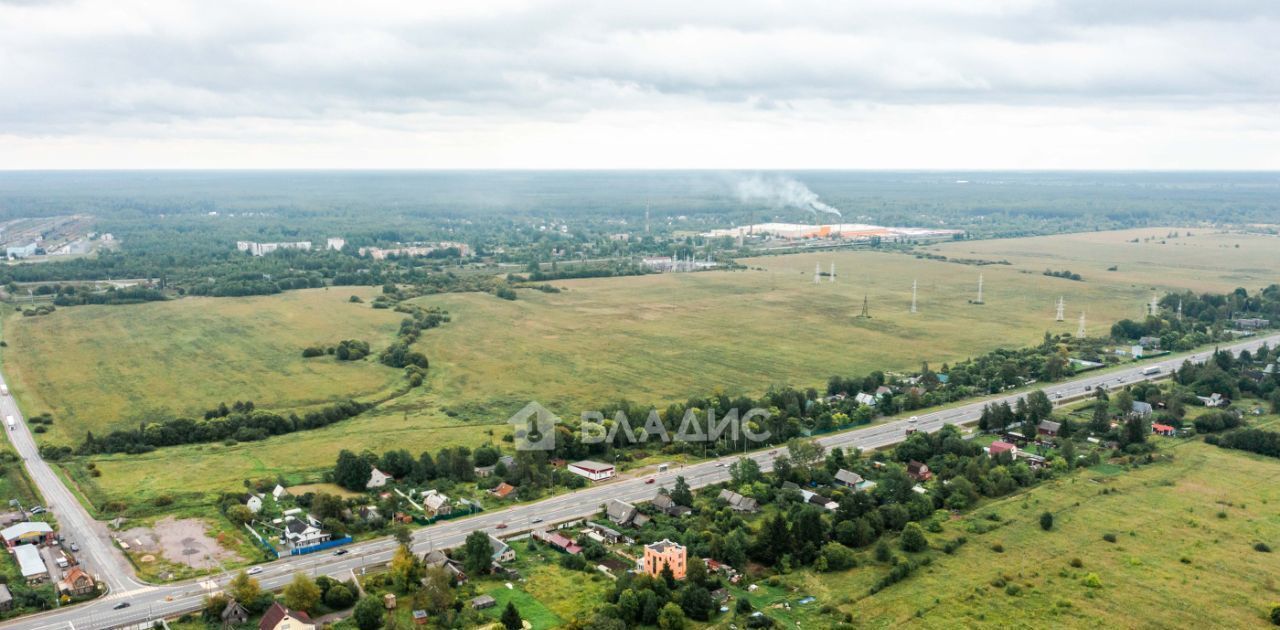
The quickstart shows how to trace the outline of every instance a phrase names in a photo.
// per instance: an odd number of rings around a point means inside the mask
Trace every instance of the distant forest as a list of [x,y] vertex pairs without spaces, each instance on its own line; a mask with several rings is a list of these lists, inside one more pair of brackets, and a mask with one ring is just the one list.
[[[462,262],[455,257],[376,262],[353,255],[359,246],[419,242],[457,241],[496,261],[520,264],[616,259],[645,255],[704,256],[733,248],[731,241],[706,242],[695,234],[712,228],[766,221],[813,221],[811,211],[743,202],[736,193],[736,183],[754,173],[699,171],[645,172],[20,172],[0,173],[0,220],[78,213],[94,215],[98,231],[112,233],[122,244],[120,250],[85,259],[0,267],[0,283],[158,277],[163,290],[210,295],[259,294],[326,284],[382,284],[386,282],[422,282],[427,276],[450,273]],[[978,239],[1146,226],[1269,223],[1280,215],[1280,178],[1254,173],[841,172],[777,173],[799,180],[843,213],[845,222],[957,228]],[[258,259],[235,250],[235,241],[310,241],[320,248],[331,235],[348,240],[345,252],[279,252]],[[620,261],[602,263],[592,274],[633,273]],[[447,291],[449,281],[432,280]]]

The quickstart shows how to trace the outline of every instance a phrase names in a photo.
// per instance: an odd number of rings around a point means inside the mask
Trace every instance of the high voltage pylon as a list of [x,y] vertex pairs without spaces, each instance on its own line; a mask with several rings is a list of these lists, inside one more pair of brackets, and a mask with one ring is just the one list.
[[1183,306],[1181,297],[1178,302],[1176,316],[1178,321],[1182,321],[1182,310]]
[[913,279],[912,292],[912,298],[910,310],[911,313],[917,313],[917,280]]
[[978,283],[978,287],[977,298],[974,304],[984,304],[983,293],[983,283],[984,279],[982,274],[980,274]]
[[813,283],[820,283],[820,263],[815,263],[815,270],[813,278]]
[[869,310],[869,302],[868,298],[864,293],[864,298],[861,313],[856,317],[862,319],[870,319]]
[[1086,320],[1085,313],[1086,312],[1082,311],[1079,318],[1079,322],[1078,327],[1076,333],[1076,338],[1081,339],[1085,338],[1086,332]]
[[1159,312],[1158,297],[1154,291],[1152,297],[1149,307],[1149,315],[1154,316],[1158,316]]
[[1064,322],[1064,311],[1065,307],[1064,298],[1060,296],[1056,308],[1056,322]]

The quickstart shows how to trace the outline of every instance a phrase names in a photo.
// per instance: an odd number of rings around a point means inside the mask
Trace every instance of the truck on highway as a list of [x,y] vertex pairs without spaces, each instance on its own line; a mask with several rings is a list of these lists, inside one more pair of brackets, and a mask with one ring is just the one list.
[[1148,366],[1141,371],[1144,376],[1149,376],[1161,373],[1161,368],[1158,366]]
[[7,415],[6,420],[7,424],[11,431],[13,431],[15,427],[15,419],[13,415]]

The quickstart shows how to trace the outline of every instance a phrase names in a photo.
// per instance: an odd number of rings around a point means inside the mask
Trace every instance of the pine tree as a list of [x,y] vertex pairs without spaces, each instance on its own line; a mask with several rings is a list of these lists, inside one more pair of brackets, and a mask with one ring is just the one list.
[[506,630],[519,630],[523,628],[523,621],[516,607],[512,602],[509,601],[501,616],[500,620]]

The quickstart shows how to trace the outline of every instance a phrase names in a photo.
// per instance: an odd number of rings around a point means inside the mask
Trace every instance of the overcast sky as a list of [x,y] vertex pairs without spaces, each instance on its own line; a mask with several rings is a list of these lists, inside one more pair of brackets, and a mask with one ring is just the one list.
[[0,168],[851,168],[1279,169],[1280,161],[1280,2],[1236,0],[952,0],[589,2],[372,1],[66,1],[0,0]]

